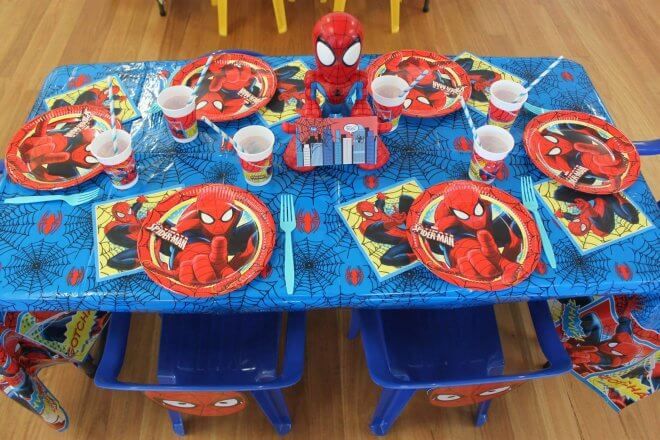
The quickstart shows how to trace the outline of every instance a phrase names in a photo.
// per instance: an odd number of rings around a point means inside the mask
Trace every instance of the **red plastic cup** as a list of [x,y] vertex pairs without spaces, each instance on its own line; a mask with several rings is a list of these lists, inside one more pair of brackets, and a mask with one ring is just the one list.
[[120,129],[116,129],[116,142],[117,148],[115,152],[112,141],[112,130],[105,131],[98,134],[96,136],[90,145],[90,151],[93,155],[103,167],[104,172],[109,176],[114,187],[121,190],[133,187],[138,182],[138,173],[132,145],[131,137],[129,133]]
[[395,130],[397,126],[403,110],[403,105],[408,93],[406,90],[409,85],[404,79],[394,75],[384,75],[376,78],[371,82],[371,94],[376,115],[380,122],[390,122],[392,125],[391,131]]
[[258,186],[266,185],[271,179],[273,174],[273,150],[275,139],[273,132],[265,127],[257,125],[252,125],[239,129],[233,137],[233,141],[239,157],[245,180],[249,185]]
[[196,104],[194,99],[191,100],[193,91],[190,87],[178,85],[166,88],[159,95],[157,100],[174,140],[180,143],[186,143],[191,142],[197,138],[198,134],[198,129],[196,117]]
[[491,85],[490,89],[488,119],[488,123],[508,130],[512,126],[528,96],[525,88],[519,83],[509,80],[498,80]]
[[508,131],[500,127],[491,125],[487,125],[481,127],[476,130],[477,138],[474,143],[472,155],[469,170],[469,176],[471,180],[491,184],[495,179],[502,168],[505,159],[514,147],[514,138]]

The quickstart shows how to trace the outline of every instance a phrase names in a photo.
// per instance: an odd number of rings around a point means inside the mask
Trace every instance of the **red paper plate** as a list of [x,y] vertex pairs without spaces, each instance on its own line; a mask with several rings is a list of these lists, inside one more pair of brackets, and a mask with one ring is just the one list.
[[230,185],[208,184],[190,187],[177,192],[159,203],[146,217],[138,238],[138,257],[148,276],[158,284],[172,291],[193,297],[206,297],[224,294],[246,285],[260,273],[270,259],[275,241],[275,224],[267,207],[253,195],[242,189]]
[[606,121],[590,114],[571,111],[551,111],[535,117],[526,127],[523,138],[528,155],[535,165],[546,175],[564,185],[582,192],[597,194],[609,194],[622,191],[634,183],[640,173],[640,159],[636,149],[630,140],[622,133]]
[[383,75],[397,75],[410,83],[424,70],[431,71],[414,89],[410,91],[404,105],[404,115],[419,117],[433,117],[442,116],[453,112],[461,108],[460,95],[467,101],[471,92],[469,77],[463,68],[455,62],[441,55],[432,52],[417,50],[402,50],[385,54],[373,61],[368,68],[367,72],[370,83],[374,78]]
[[[239,119],[252,114],[269,102],[275,93],[277,82],[275,73],[269,65],[259,58],[243,54],[233,53],[221,53],[214,56],[198,92],[196,113],[198,121],[205,116],[215,122],[220,122]],[[194,88],[207,58],[202,57],[182,67],[172,78],[172,85],[185,85]]]
[[[13,181],[25,187],[38,190],[55,190],[74,186],[92,178],[102,171],[102,167],[90,152],[89,147],[97,132],[108,130],[110,126],[108,110],[101,107],[81,105],[58,108],[40,115],[26,123],[11,139],[6,154],[6,168]],[[121,128],[120,122],[117,120],[117,127]]]
[[422,263],[436,275],[446,281],[465,288],[481,290],[499,290],[515,285],[528,277],[535,268],[540,256],[540,239],[538,229],[531,215],[519,201],[507,193],[489,185],[477,182],[459,180],[440,183],[426,190],[418,197],[410,209],[407,219],[408,236],[412,249]]

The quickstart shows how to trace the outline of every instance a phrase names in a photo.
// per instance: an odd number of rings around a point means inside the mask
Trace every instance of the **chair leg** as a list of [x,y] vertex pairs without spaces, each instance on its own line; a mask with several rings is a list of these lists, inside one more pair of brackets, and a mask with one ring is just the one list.
[[491,400],[487,400],[489,401],[482,402],[478,404],[477,414],[476,417],[475,422],[475,426],[480,427],[484,425],[486,423],[487,419],[487,414],[489,407],[491,403]]
[[180,436],[184,436],[185,434],[184,426],[182,416],[179,412],[168,410],[168,413],[172,424],[172,428],[176,435]]
[[371,430],[375,435],[380,436],[386,435],[415,392],[415,389],[390,389],[384,388],[381,393],[381,397],[374,413],[372,421],[370,426]]
[[279,33],[284,33],[287,31],[287,27],[286,14],[285,9],[284,0],[272,0],[278,32]]
[[228,32],[227,27],[227,0],[217,0],[218,30],[220,36],[226,37]]
[[157,0],[159,11],[160,16],[166,16],[166,11],[165,7],[164,0]]
[[430,0],[426,0],[424,1],[423,12],[428,12],[430,8]]
[[399,33],[400,4],[401,0],[390,0],[391,27],[391,33]]
[[346,3],[346,0],[334,0],[333,9],[334,12],[344,12]]
[[350,311],[350,319],[348,337],[351,340],[357,337],[359,333],[360,327],[358,315],[354,311]]
[[279,435],[285,435],[291,430],[292,424],[282,392],[280,389],[272,389],[274,390],[252,391],[251,393]]

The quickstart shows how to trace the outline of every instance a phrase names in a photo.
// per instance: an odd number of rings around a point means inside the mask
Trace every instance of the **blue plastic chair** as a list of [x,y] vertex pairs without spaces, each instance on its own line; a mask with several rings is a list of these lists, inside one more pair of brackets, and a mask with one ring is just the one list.
[[[529,307],[539,344],[548,362],[542,369],[518,374],[503,374],[504,362],[493,306],[486,306],[459,309],[353,310],[349,335],[351,339],[361,333],[367,363],[372,379],[383,389],[370,426],[375,435],[385,435],[416,391],[445,387],[518,382],[561,374],[571,369],[571,362],[558,337],[546,302],[529,302]],[[490,400],[478,404],[476,425],[481,427],[486,421]]]
[[633,142],[639,154],[642,155],[647,156],[660,154],[660,139],[653,139],[655,140]]
[[[117,379],[123,364],[130,325],[130,313],[114,313],[111,318],[104,352],[95,376],[95,384],[101,388],[130,391],[193,392],[249,391],[279,434],[283,435],[289,432],[292,426],[287,407],[281,390],[298,382],[302,375],[304,359],[305,331],[305,312],[287,313],[285,339],[282,350],[279,345],[284,313],[259,313],[228,315],[180,314],[163,314],[158,364],[158,384],[123,382]],[[184,435],[183,421],[180,413],[168,410],[174,432],[179,435]]]

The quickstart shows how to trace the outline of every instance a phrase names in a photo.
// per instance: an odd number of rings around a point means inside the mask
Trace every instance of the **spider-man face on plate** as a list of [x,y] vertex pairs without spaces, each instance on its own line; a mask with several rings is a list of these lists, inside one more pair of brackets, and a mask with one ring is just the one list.
[[435,406],[446,407],[454,407],[479,403],[489,400],[507,393],[512,389],[523,382],[516,383],[497,383],[451,387],[438,388],[429,390],[428,395],[430,403]]
[[[317,21],[313,29],[313,42],[315,49],[315,57],[318,71],[323,86],[328,94],[327,98],[331,103],[336,104],[343,102],[353,79],[357,71],[362,49],[363,33],[361,24],[356,18],[348,14],[339,12],[327,14]],[[327,85],[334,85],[328,89]]]
[[243,410],[247,405],[245,397],[241,393],[235,392],[150,392],[148,391],[144,394],[150,399],[162,406],[168,409],[182,413],[200,416],[222,416],[237,413]]

